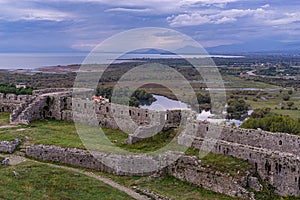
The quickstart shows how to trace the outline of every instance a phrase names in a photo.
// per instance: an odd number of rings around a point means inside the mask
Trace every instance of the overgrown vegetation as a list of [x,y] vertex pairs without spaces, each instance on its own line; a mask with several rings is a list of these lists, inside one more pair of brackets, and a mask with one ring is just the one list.
[[185,153],[187,155],[191,156],[195,156],[199,158],[203,164],[203,165],[207,165],[211,167],[213,170],[222,172],[227,173],[235,177],[245,175],[246,172],[251,170],[252,169],[252,165],[245,161],[241,159],[223,155],[210,153],[206,153],[204,157],[203,158],[203,153],[199,154],[199,150],[193,148],[189,148]]
[[257,118],[255,119],[259,118],[262,118],[268,115],[270,115],[270,110],[272,109],[268,108],[258,108],[256,109],[252,112],[250,116],[252,117],[250,118]]
[[4,72],[0,72],[0,84],[6,84],[4,85],[11,84],[17,84],[21,82],[25,83],[29,88],[34,88],[41,89],[39,88],[59,87],[73,87],[75,78],[76,77],[76,73],[61,74],[46,74],[42,73],[30,74],[16,73]]
[[[131,106],[137,107],[141,105],[149,105],[156,100],[153,96],[153,95],[149,93],[142,89],[138,89],[134,91],[127,87],[117,88],[117,90],[118,91],[113,91],[113,87],[98,87],[96,90],[96,95],[98,96],[102,96],[109,99],[111,101],[113,100],[114,103],[125,104]],[[129,98],[129,102],[126,102],[126,97]],[[114,92],[114,96],[112,98],[113,93]]]
[[273,116],[269,116],[261,118],[251,118],[244,122],[241,127],[244,128],[254,129],[258,129],[258,128],[266,131],[275,132],[280,132],[294,134],[300,134],[300,121],[299,119],[295,119],[288,116],[284,116],[277,115]]
[[0,175],[1,179],[0,188],[0,199],[12,200],[19,199],[28,199],[32,200],[49,199],[62,199],[95,200],[100,198],[103,199],[120,199],[127,200],[132,199],[130,196],[97,180],[84,175],[75,173],[67,170],[51,167],[44,164],[39,164],[28,161],[15,166],[0,166]]
[[167,197],[171,199],[178,200],[204,199],[207,200],[225,200],[240,199],[238,198],[230,197],[225,195],[208,190],[198,187],[186,182],[182,181],[170,176],[165,176],[157,178],[141,177],[124,177],[108,175],[110,177],[114,180],[128,187],[134,186],[138,186],[140,188],[147,189],[156,193]]
[[0,126],[7,125],[9,124],[9,119],[10,113],[6,112],[4,113],[0,113]]
[[[35,144],[55,145],[65,147],[85,149],[73,123],[64,121],[48,120],[41,121],[33,121],[29,127],[24,126],[0,130],[0,140],[12,140],[16,138],[24,138],[26,135],[30,143]],[[176,137],[180,130],[181,129],[168,129],[142,141],[129,145],[125,144],[124,141],[128,138],[127,134],[119,130],[103,128],[106,137],[115,145],[125,150],[137,153],[153,152],[168,144]],[[249,166],[247,162],[227,156],[213,154],[209,153],[206,157],[200,159],[204,162],[219,170],[230,173],[236,174],[239,170],[241,174],[244,169],[246,170]],[[84,126],[83,128],[92,130],[93,134],[87,135],[88,140],[92,143],[95,139],[95,132],[99,128]],[[186,153],[188,155],[199,156],[199,151],[194,149],[188,149]],[[175,147],[178,151],[186,149],[177,145]],[[89,134],[88,130],[86,134]],[[173,146],[170,146],[171,149]],[[105,147],[103,147],[104,151]]]
[[28,94],[26,95],[31,95],[33,90],[33,88],[16,88],[15,85],[11,84],[0,84],[0,93],[9,94],[25,95]]
[[228,100],[227,114],[227,118],[230,119],[243,119],[247,117],[248,113],[249,107],[246,102],[242,99],[234,98],[232,98]]

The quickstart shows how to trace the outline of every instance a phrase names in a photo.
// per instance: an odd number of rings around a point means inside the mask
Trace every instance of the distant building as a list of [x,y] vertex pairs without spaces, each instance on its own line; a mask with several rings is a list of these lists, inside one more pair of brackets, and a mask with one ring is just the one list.
[[97,102],[102,103],[109,103],[109,99],[105,98],[101,96],[93,96],[92,99]]
[[25,83],[18,83],[20,84],[16,84],[16,88],[27,88],[27,87]]

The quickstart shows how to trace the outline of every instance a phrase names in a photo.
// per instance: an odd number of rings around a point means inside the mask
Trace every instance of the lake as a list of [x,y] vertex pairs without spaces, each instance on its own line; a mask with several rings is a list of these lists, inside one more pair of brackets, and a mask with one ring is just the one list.
[[[0,69],[31,69],[48,66],[66,65],[77,64],[82,64],[88,54],[89,53],[0,53]],[[127,62],[131,59],[137,59],[150,58],[154,59],[165,58],[179,58],[179,56],[173,55],[148,54],[147,54],[126,54],[119,58],[120,60],[114,62]],[[107,64],[111,62],[111,60],[118,54],[108,53],[98,53],[91,57],[90,56],[90,60],[85,64]],[[215,55],[184,55],[185,58],[194,58],[217,57],[232,58],[237,57],[241,57],[239,56]]]

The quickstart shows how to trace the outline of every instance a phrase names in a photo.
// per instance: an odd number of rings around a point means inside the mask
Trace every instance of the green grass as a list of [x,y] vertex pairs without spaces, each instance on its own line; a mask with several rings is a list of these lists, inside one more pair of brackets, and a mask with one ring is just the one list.
[[0,116],[0,126],[7,125],[9,124],[9,119],[10,113],[4,112],[6,113],[1,113]]
[[[169,176],[164,176],[157,178],[153,178],[146,176],[119,176],[104,172],[88,169],[93,173],[110,179],[126,187],[131,188],[134,186],[138,186],[140,188],[147,189],[153,191],[158,194],[168,197],[168,198],[181,200],[182,199],[200,199],[217,200],[238,199],[240,198],[235,198],[219,193],[214,192],[191,184],[187,182],[179,180],[173,177]],[[68,165],[63,164],[54,162],[49,162],[57,165],[66,166],[77,168],[86,171],[85,168]]]
[[293,118],[300,118],[300,110],[272,110],[271,112],[275,114],[284,115],[288,115]]
[[142,153],[153,152],[158,150],[171,142],[173,138],[177,136],[178,131],[174,129],[168,129],[170,130],[163,131],[149,138],[144,139],[143,141],[137,142],[131,145],[128,145],[122,142],[126,140],[128,136],[125,133],[117,135],[113,133],[114,134],[109,134],[112,132],[105,132],[108,138],[112,141],[116,140],[115,145],[121,148],[131,152],[138,153]]
[[[90,200],[97,199],[132,199],[130,196],[95,179],[66,170],[35,163],[27,161],[17,166],[0,166],[0,175],[1,179],[0,188],[0,199],[14,200],[18,199],[31,200],[49,199],[53,200],[58,199]],[[13,172],[14,170],[19,173],[19,176],[15,176]]]
[[168,198],[180,200],[197,199],[216,200],[214,199],[223,200],[237,199],[238,198],[229,197],[225,195],[220,194],[201,188],[194,186],[190,184],[169,176],[154,179],[150,179],[142,181],[138,184],[141,188],[144,188],[149,189],[157,193],[167,196]]
[[[80,138],[73,123],[64,121],[48,120],[41,121],[32,122],[30,126],[23,126],[1,130],[0,131],[0,140],[12,140],[16,138],[24,139],[25,135],[31,144],[40,144],[61,146],[62,147],[86,149],[83,143],[88,143],[90,148],[104,151],[121,153],[128,151],[135,153],[139,153],[154,152],[158,150],[164,151],[165,145],[169,145],[168,150],[184,151],[185,147],[177,145],[177,139],[173,140],[181,130],[179,129],[170,129],[159,133],[142,141],[129,145],[125,144],[124,141],[128,138],[127,134],[119,130],[103,128],[105,135],[101,135],[98,127],[79,126],[78,128],[84,130],[83,135],[86,136]],[[210,165],[217,170],[235,175],[243,172],[243,169],[247,170],[249,166],[247,162],[227,156],[213,154],[209,153],[206,157],[202,158],[203,162]],[[197,151],[192,151],[190,148],[186,153],[189,155],[193,155],[197,156],[199,155]],[[120,150],[116,149],[118,146]],[[104,140],[105,137],[108,140]]]
[[[290,96],[290,100],[288,101],[283,101],[283,97],[287,92],[287,90],[283,90],[281,93],[280,90],[265,90],[260,92],[258,91],[255,93],[258,94],[262,97],[266,98],[266,100],[262,100],[261,98],[256,98],[256,95],[234,94],[234,91],[227,91],[227,96],[228,98],[232,95],[239,98],[244,99],[249,106],[250,104],[250,108],[254,110],[254,109],[263,108],[269,108],[271,109],[271,113],[275,114],[288,115],[294,118],[299,118],[300,114],[300,92],[298,91],[294,91],[294,93]],[[295,104],[291,107],[293,108],[298,108],[298,110],[288,109],[287,102],[292,102]],[[281,109],[282,106],[286,107],[284,108],[286,109]]]
[[130,151],[137,153],[154,152],[167,144],[176,136],[177,132],[172,129],[162,132],[150,138],[145,139],[144,141],[129,145],[125,144],[124,141],[128,138],[127,134],[119,130],[103,128],[104,134],[100,133],[100,128],[81,125],[77,125],[80,135],[76,129],[74,123],[70,122],[53,120],[43,120],[41,121],[34,121],[28,126],[20,126],[12,128],[0,129],[0,140],[13,140],[16,138],[24,139],[26,135],[26,139],[32,144],[38,144],[53,145],[72,148],[86,149],[85,144],[89,144],[89,148],[111,152],[116,146],[120,148],[120,152]]
[[69,122],[62,121],[48,120],[38,121],[32,122],[30,126],[21,126],[0,130],[0,140],[12,140],[16,138],[20,138],[23,139],[26,135],[29,139],[29,142],[36,144],[59,145],[66,147],[73,147],[84,148],[79,137],[78,136],[74,124]]
[[271,88],[275,89],[280,87],[276,86],[270,84],[259,82],[252,81],[243,79],[239,77],[228,75],[224,75],[222,76],[224,83],[225,81],[225,87],[228,88]]
[[[157,178],[143,177],[116,176],[109,174],[104,174],[106,176],[119,183],[128,187],[137,186],[140,188],[147,189],[156,193],[167,197],[176,200],[189,200],[194,199],[217,200],[224,200],[239,199],[237,198],[229,197],[223,194],[218,193],[198,187],[186,182],[182,181],[170,176],[165,176]],[[101,175],[104,175],[100,172],[95,172]]]
[[209,165],[212,170],[219,171],[225,173],[229,173],[231,176],[236,177],[245,175],[248,171],[252,170],[252,165],[249,163],[241,159],[228,156],[210,153],[209,153],[204,157],[203,158],[199,158],[200,154],[199,155],[199,150],[193,149],[194,148],[190,148],[186,151],[186,155],[199,157],[197,158],[201,159],[203,165]]
[[[7,195],[13,199],[97,199],[92,195],[101,194],[102,199],[129,199],[125,195],[101,183],[96,190],[96,184],[94,180],[82,175],[79,176],[65,170],[58,169],[30,162],[27,162],[15,167],[0,167],[0,175],[2,182],[2,186],[0,183],[0,199]],[[29,137],[29,142],[33,144],[42,144],[76,148],[85,148],[78,135],[74,124],[67,121],[45,120],[43,121],[35,121],[29,126],[21,126],[0,130],[0,140]],[[147,177],[139,177],[117,176],[101,172],[94,172],[110,178],[128,187],[135,185],[155,192],[173,199],[233,199],[233,198],[197,187],[168,176],[155,179]],[[108,142],[101,143],[104,150],[109,150],[109,145],[110,141],[115,145],[123,149],[137,153],[141,153],[154,151],[168,143],[175,137],[179,130],[171,129],[156,135],[141,142],[138,142],[133,145],[127,145],[122,142],[127,138],[127,134],[119,130],[107,129],[103,129]],[[201,159],[204,165],[209,165],[212,170],[228,173],[234,177],[243,175],[246,171],[251,169],[251,165],[245,161],[228,156],[220,155],[209,153],[207,156]],[[78,126],[86,131],[87,136],[85,140],[92,143],[100,138],[94,133],[100,129],[96,127]],[[258,197],[275,197],[270,190],[261,193],[257,193]],[[198,151],[190,148],[185,154],[192,156],[199,156]],[[20,178],[14,177],[12,170],[15,170],[21,174]],[[9,116],[0,114],[0,118],[4,120]]]

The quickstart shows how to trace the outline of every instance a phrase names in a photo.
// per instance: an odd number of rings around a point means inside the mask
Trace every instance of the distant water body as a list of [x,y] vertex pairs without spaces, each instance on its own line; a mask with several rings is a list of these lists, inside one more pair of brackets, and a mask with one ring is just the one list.
[[[0,53],[0,69],[31,69],[48,66],[66,65],[77,64],[82,64],[88,54],[80,53]],[[174,55],[147,54],[126,54],[118,59],[137,59],[148,58],[152,59],[167,58],[179,58],[178,56]],[[98,54],[93,58],[91,58],[87,64],[106,64],[111,62],[111,60],[115,58],[116,54],[111,54],[107,53],[105,54]],[[243,56],[237,56],[215,55],[184,55],[185,58],[194,58],[213,57],[232,58],[239,57]],[[124,60],[120,60],[117,62],[124,62]]]

